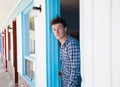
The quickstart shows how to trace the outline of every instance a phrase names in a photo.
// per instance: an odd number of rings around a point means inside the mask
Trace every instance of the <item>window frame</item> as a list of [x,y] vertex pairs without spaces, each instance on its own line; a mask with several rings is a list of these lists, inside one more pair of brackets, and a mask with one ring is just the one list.
[[29,25],[28,26],[29,22],[28,24],[29,17],[29,13],[32,9],[33,7],[33,3],[32,3],[21,13],[22,15],[22,75],[25,81],[27,81],[27,82],[31,87],[35,87],[35,78],[31,80],[25,73],[26,73],[25,70],[25,61],[26,59],[33,62],[34,64],[35,62],[35,58],[31,57],[30,54],[30,45],[29,47],[30,43],[29,29],[30,30],[29,28],[31,27],[28,27]]

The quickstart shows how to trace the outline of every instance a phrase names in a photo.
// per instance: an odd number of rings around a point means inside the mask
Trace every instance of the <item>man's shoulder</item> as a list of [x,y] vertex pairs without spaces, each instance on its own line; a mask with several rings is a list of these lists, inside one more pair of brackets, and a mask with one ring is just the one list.
[[79,41],[75,38],[71,36],[69,36],[69,38],[70,42],[77,43],[79,43]]
[[75,38],[71,36],[69,36],[68,44],[71,45],[79,46],[79,41]]

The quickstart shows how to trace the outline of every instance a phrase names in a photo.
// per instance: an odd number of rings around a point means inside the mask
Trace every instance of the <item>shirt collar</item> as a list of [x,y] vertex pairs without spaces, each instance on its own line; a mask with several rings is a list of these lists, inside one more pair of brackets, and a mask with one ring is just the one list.
[[71,36],[69,35],[67,35],[67,37],[64,43],[63,44],[62,46],[61,44],[61,48],[64,48],[69,41]]

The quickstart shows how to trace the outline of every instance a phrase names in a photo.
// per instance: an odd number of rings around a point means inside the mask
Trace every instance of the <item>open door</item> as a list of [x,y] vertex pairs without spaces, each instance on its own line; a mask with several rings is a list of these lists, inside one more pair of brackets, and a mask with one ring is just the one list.
[[46,48],[47,60],[46,58],[47,62],[47,83],[48,87],[61,87],[61,80],[58,75],[59,70],[60,66],[59,52],[59,48],[58,48],[59,43],[54,36],[50,25],[50,21],[57,16],[60,16],[66,20],[68,25],[68,33],[72,35],[70,36],[73,36],[79,40],[79,0],[55,0],[57,1],[53,0],[47,0],[46,3],[46,15],[47,13],[46,20],[47,18],[46,23],[47,23],[46,26]]
[[16,29],[17,31],[16,24],[16,20],[14,20],[13,23],[13,59],[14,73],[14,77],[15,85],[19,84],[18,83],[18,78],[17,65],[17,40]]

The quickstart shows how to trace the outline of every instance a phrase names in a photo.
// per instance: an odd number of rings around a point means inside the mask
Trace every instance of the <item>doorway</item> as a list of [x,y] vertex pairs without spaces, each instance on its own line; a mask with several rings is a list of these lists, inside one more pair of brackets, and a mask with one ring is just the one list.
[[79,41],[79,0],[61,0],[60,3],[61,3],[60,6],[60,15],[62,18],[66,20],[68,29],[68,34],[69,34],[74,37],[78,39]]
[[17,67],[18,69],[17,64],[17,33],[16,35],[17,30],[16,23],[17,25],[16,20],[17,19],[13,20],[12,25],[13,23],[13,59],[14,73],[14,77],[15,85],[18,85],[18,74]]
[[59,78],[58,74],[60,66],[59,57],[59,46],[58,41],[54,36],[50,25],[50,21],[57,16],[60,16],[67,21],[68,27],[68,33],[72,36],[77,37],[75,38],[79,39],[79,0],[46,0],[46,15],[47,13],[46,18],[46,65],[47,75],[46,77],[47,81],[47,86],[50,87],[61,87],[61,78]]
[[[79,12],[80,14],[79,9],[79,1],[81,0],[60,0],[60,17],[64,19],[65,19],[66,23],[67,21],[67,26],[68,34],[69,34],[73,37],[77,39],[79,41],[80,40],[79,33],[80,29],[79,16],[80,16]],[[59,85],[61,85],[60,83]]]

